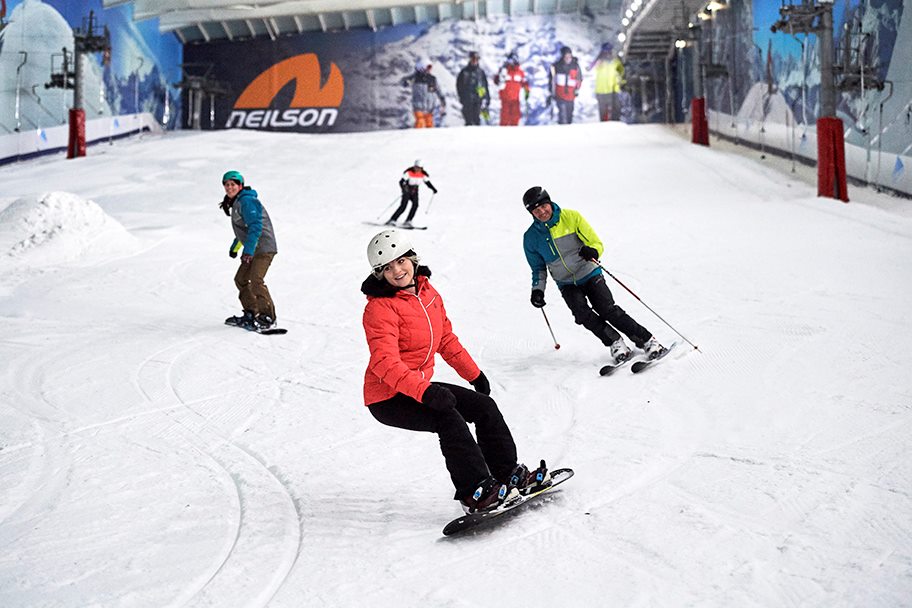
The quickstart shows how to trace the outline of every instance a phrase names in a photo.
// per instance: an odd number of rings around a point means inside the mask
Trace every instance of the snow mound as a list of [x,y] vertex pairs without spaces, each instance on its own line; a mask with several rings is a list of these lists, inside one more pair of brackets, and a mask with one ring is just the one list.
[[121,224],[112,218],[97,203],[66,192],[50,192],[31,198],[16,200],[0,212],[0,252],[4,252],[7,262],[18,262],[30,266],[51,266],[89,260],[94,261],[135,251],[138,242]]

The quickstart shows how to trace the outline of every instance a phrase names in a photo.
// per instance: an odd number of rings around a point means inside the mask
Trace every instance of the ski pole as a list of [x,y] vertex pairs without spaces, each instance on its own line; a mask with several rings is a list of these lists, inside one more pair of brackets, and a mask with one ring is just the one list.
[[429,213],[430,208],[435,195],[436,195],[436,192],[433,192],[430,198],[427,206],[425,211],[425,215],[428,215]]
[[560,346],[555,337],[549,321],[543,307],[541,309],[542,313],[547,326],[554,342],[554,348],[559,350]]
[[381,220],[383,216],[387,214],[389,209],[402,197],[398,196],[393,199],[393,200],[384,210],[377,218],[377,221]]
[[701,352],[697,345],[696,345],[680,333],[655,311],[648,305],[635,293],[614,275],[597,260],[594,262],[615,281],[620,285],[667,326],[697,351]]

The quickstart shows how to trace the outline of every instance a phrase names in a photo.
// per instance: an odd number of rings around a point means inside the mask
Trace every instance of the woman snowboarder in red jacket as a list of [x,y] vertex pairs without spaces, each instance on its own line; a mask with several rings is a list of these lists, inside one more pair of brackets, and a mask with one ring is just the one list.
[[[372,272],[361,285],[367,300],[362,320],[371,356],[364,376],[364,400],[371,414],[382,424],[403,429],[437,433],[445,462],[456,490],[455,495],[467,513],[495,508],[512,497],[549,484],[550,478],[544,465],[531,473],[525,465],[517,463],[516,448],[510,431],[490,393],[489,382],[453,332],[440,295],[429,282],[430,269],[418,265],[419,259],[407,237],[397,230],[386,230],[374,236],[369,243],[367,253]],[[474,391],[454,384],[431,382],[437,352],[464,379],[473,386]],[[472,435],[467,423],[474,423],[478,441]]]

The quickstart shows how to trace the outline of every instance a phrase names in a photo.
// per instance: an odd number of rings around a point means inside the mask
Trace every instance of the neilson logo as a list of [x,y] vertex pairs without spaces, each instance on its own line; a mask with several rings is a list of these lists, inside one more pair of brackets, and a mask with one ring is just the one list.
[[[287,128],[334,125],[344,94],[344,78],[335,63],[330,63],[330,70],[326,83],[322,82],[320,64],[316,54],[309,53],[299,55],[280,61],[261,73],[251,82],[237,99],[226,127],[262,128],[266,127]],[[287,110],[269,108],[277,94],[290,82],[294,82],[294,94]]]

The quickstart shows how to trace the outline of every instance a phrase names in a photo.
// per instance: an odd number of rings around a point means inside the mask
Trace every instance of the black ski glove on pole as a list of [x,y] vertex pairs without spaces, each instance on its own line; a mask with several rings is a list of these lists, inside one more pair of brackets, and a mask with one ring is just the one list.
[[451,391],[445,387],[435,384],[431,384],[425,391],[422,397],[422,404],[436,411],[445,412],[455,408],[457,400]]
[[491,391],[490,384],[484,373],[480,372],[479,376],[474,380],[469,383],[474,387],[475,391],[484,395],[489,396]]
[[539,308],[543,308],[545,305],[544,294],[543,290],[537,289],[533,289],[531,293],[531,302],[534,307]]
[[594,262],[598,260],[599,256],[598,252],[595,248],[587,246],[582,246],[579,251],[579,255],[585,260]]

